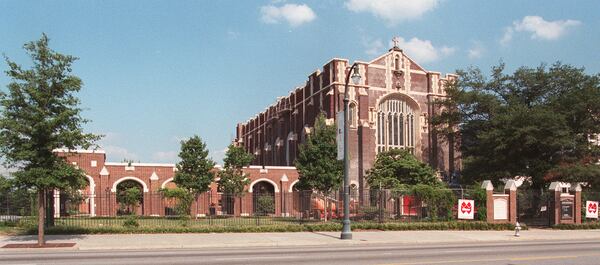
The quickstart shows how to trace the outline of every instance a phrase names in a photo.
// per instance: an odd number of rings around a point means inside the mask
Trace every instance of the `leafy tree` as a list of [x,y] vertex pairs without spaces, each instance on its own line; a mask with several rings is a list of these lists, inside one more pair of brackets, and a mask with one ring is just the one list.
[[197,195],[210,190],[210,185],[214,180],[214,173],[213,171],[215,164],[208,156],[209,153],[205,144],[199,136],[194,136],[189,139],[181,142],[181,150],[179,154],[181,161],[177,165],[178,170],[176,173],[173,181],[177,184],[177,186],[191,191],[196,195]]
[[0,175],[0,193],[4,193],[9,191],[12,187],[13,186],[10,179],[9,179],[2,175]]
[[161,189],[160,191],[165,198],[169,198],[178,199],[177,203],[175,207],[175,213],[181,217],[185,216],[189,216],[191,212],[191,206],[194,200],[194,198],[189,191],[182,188],[177,187],[172,189]]
[[326,124],[324,114],[320,113],[316,118],[313,130],[311,131],[306,140],[300,147],[298,156],[295,162],[296,167],[299,173],[299,181],[297,185],[301,189],[318,191],[324,194],[328,194],[340,187],[342,183],[343,171],[343,162],[337,159],[336,130],[335,126]]
[[[226,194],[235,197],[242,197],[245,192],[245,187],[251,182],[243,171],[243,167],[247,167],[253,161],[253,155],[249,153],[242,147],[231,144],[225,154],[223,170],[219,173],[220,179],[218,183],[219,189]],[[242,206],[240,203],[240,211]]]
[[101,137],[83,132],[82,125],[89,121],[80,116],[79,100],[74,94],[82,88],[82,80],[73,75],[71,65],[78,58],[68,55],[64,55],[51,50],[48,45],[49,39],[44,33],[39,40],[23,45],[32,60],[32,69],[25,69],[18,64],[6,58],[9,69],[5,72],[12,81],[8,84],[8,91],[0,93],[0,154],[4,158],[6,166],[18,169],[13,175],[17,185],[36,189],[38,194],[38,245],[44,245],[44,224],[46,207],[47,195],[55,189],[76,188],[86,185],[84,172],[71,166],[63,159],[52,152],[57,148],[88,148]]
[[127,214],[135,214],[137,208],[143,200],[143,195],[138,183],[134,181],[124,181],[118,185],[116,195],[117,202],[120,204],[120,212]]
[[367,183],[373,188],[394,189],[399,189],[406,188],[407,185],[416,185],[418,184],[434,186],[441,186],[441,182],[437,177],[435,172],[431,167],[424,163],[419,161],[416,157],[406,150],[402,149],[393,149],[379,153],[373,166],[368,172],[366,176]]
[[[457,173],[455,167],[455,150],[459,149],[460,145],[460,133],[459,126],[462,119],[460,111],[458,109],[461,92],[457,85],[456,79],[451,79],[446,82],[445,86],[446,96],[434,98],[431,104],[433,109],[438,113],[430,116],[430,120],[432,137],[437,143],[438,138],[440,138],[448,144],[448,154],[449,174],[452,180],[456,173]],[[433,151],[430,155],[430,161],[435,162],[431,165],[437,165],[437,152]],[[437,148],[436,145],[435,143],[433,147]]]
[[[176,165],[178,170],[175,175],[173,182],[183,190],[175,191],[173,194],[180,194],[181,191],[186,191],[190,193],[190,197],[195,198],[200,194],[210,190],[210,185],[214,180],[214,173],[213,171],[215,164],[208,156],[209,153],[205,144],[199,136],[195,135],[187,140],[181,142],[181,150],[179,154],[181,161]],[[187,205],[188,209],[182,212],[190,213],[191,201],[189,204],[185,203],[181,205]],[[187,196],[180,197],[179,199],[187,202]],[[171,194],[168,192],[165,194]]]
[[[476,68],[460,71],[456,86],[459,90],[453,95],[461,116],[460,122],[461,148],[464,166],[463,175],[467,180],[474,181],[485,179],[495,180],[520,176],[530,177],[533,188],[541,188],[549,179],[562,180],[577,179],[581,181],[594,181],[595,165],[588,161],[597,161],[598,157],[587,138],[589,134],[600,132],[600,76],[586,74],[583,69],[557,63],[549,67],[542,65],[536,68],[521,67],[511,74],[505,73],[503,64],[492,68],[491,76],[487,78]],[[569,165],[578,167],[578,169],[568,170]],[[565,174],[576,170],[578,174]]]
[[455,196],[451,190],[446,188],[439,185],[437,186],[422,184],[417,184],[410,187],[410,193],[414,195],[421,200],[427,204],[427,211],[428,217],[433,220],[437,220],[440,218],[445,219],[449,219],[453,217],[452,210],[453,206],[457,201]]
[[270,213],[274,213],[275,209],[275,203],[273,197],[269,194],[265,194],[267,195],[262,195],[257,197],[255,201],[256,205],[256,212],[260,215],[266,215]]

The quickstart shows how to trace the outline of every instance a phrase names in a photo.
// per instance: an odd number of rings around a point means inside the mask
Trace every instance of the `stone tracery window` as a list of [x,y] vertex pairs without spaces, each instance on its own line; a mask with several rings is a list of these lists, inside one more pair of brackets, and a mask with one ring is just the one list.
[[379,104],[377,112],[377,152],[380,152],[395,148],[406,148],[413,152],[415,147],[415,125],[414,110],[404,101],[396,98],[392,98],[384,101]]

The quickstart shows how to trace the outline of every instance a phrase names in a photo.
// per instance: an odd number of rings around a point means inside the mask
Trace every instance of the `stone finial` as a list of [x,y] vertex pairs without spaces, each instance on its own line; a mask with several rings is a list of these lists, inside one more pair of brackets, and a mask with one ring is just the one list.
[[108,176],[109,174],[109,172],[105,166],[104,165],[100,172],[100,175],[103,176]]
[[394,50],[392,51],[397,51],[402,52],[402,49],[399,47],[400,43],[402,40],[401,38],[396,36],[392,39],[393,45],[393,46],[390,50],[390,51]]
[[287,175],[285,174],[281,177],[280,181],[281,179],[281,182],[288,182],[289,180]]
[[562,186],[560,182],[555,182],[557,181],[553,182],[552,182],[549,187],[549,190],[554,191],[560,191]]
[[392,47],[395,48],[399,48],[400,40],[401,39],[397,36],[393,37],[392,41],[394,46]]
[[575,191],[577,192],[581,192],[582,191],[582,187],[581,183],[577,183],[575,187]]
[[517,190],[517,186],[515,181],[513,180],[508,180],[505,185],[505,190],[515,191]]
[[490,180],[486,180],[482,182],[481,188],[485,189],[486,191],[491,190],[493,190],[493,185],[491,181]]

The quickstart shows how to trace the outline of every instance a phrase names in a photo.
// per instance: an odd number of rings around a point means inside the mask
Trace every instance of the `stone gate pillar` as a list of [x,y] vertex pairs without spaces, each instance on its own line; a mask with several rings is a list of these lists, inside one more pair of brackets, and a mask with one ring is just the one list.
[[508,180],[506,184],[504,190],[505,188],[505,194],[506,192],[509,196],[508,209],[508,219],[509,223],[515,224],[517,221],[517,189],[516,182],[513,180]]
[[581,212],[582,204],[581,193],[582,189],[580,184],[577,184],[575,188],[575,202],[574,200],[575,206],[575,223],[577,224],[581,224],[582,216]]
[[487,209],[486,216],[486,221],[491,224],[494,220],[494,210],[493,185],[491,181],[489,180],[484,180],[481,187],[486,190],[486,211]]

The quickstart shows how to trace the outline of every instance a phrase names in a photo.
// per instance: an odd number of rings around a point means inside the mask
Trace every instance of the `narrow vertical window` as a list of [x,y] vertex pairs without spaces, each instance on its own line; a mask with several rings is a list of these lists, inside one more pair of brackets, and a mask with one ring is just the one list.
[[387,115],[388,120],[387,124],[388,130],[388,145],[394,145],[394,142],[392,142],[392,138],[394,138],[394,132],[392,130],[392,115],[391,113]]
[[357,115],[356,104],[354,103],[350,103],[349,108],[349,115],[350,115],[349,119],[350,123],[349,125],[352,127],[356,127],[357,125]]

